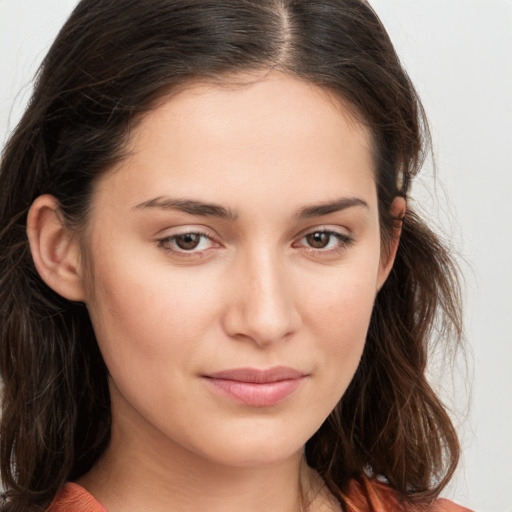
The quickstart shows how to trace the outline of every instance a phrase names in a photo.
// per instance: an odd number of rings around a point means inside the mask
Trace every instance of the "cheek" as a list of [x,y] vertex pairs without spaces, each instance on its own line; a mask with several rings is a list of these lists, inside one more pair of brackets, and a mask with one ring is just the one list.
[[346,263],[324,274],[310,275],[308,280],[303,283],[303,289],[307,294],[301,313],[306,322],[326,330],[327,335],[331,331],[334,336],[336,332],[349,334],[366,333],[377,290],[377,280],[379,264],[376,250],[360,250]]
[[325,308],[319,301],[314,324],[315,336],[321,347],[321,356],[328,375],[337,388],[343,392],[350,381],[358,366],[364,347],[373,304],[373,295],[369,294],[362,298],[360,294],[356,296],[349,293],[341,293],[334,297],[326,297]]
[[359,265],[346,265],[323,282],[318,280],[310,282],[307,288],[309,297],[302,309],[303,324],[310,332],[311,338],[317,340],[318,357],[324,370],[325,385],[332,390],[331,399],[337,402],[345,391],[357,368],[363,351],[376,294],[376,278],[379,264],[375,258]]
[[155,265],[148,265],[148,261],[139,261],[133,257],[127,258],[111,252],[109,256],[94,258],[98,263],[94,270],[92,298],[88,307],[101,351],[112,376],[141,373],[152,367],[156,370],[165,364],[168,372],[170,364],[176,368],[187,367],[193,362],[195,352],[191,349],[203,338],[215,315],[215,296],[210,290],[197,286],[197,282],[191,283],[186,273],[169,270],[164,272]]

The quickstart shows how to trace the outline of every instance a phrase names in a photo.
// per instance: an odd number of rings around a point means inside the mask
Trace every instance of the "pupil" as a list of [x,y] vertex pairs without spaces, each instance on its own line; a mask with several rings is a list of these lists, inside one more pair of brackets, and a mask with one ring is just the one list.
[[324,248],[328,245],[330,237],[330,233],[320,232],[316,232],[308,235],[306,237],[309,245],[314,248]]
[[179,248],[185,250],[190,250],[195,248],[198,246],[200,239],[200,235],[192,233],[187,234],[176,237],[176,243]]

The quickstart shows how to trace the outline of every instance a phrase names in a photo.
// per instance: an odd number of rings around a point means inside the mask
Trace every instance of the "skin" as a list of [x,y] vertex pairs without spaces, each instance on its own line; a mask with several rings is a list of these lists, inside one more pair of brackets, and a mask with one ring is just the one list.
[[[112,442],[98,465],[79,481],[110,511],[262,511],[298,512],[301,486],[313,510],[336,510],[315,473],[302,462],[303,447],[341,398],[356,371],[363,349],[374,298],[390,272],[398,236],[391,247],[382,248],[369,132],[335,99],[314,85],[274,73],[235,87],[195,84],[176,94],[145,116],[133,131],[129,157],[97,182],[85,235],[79,240],[60,223],[56,201],[46,195],[35,201],[29,216],[29,235],[36,265],[44,280],[65,297],[86,302],[110,376],[113,421]],[[297,390],[273,406],[250,406],[213,390],[205,376],[231,368],[266,369],[277,366],[292,367],[304,375]],[[228,217],[182,211],[184,200],[219,205]],[[311,207],[337,202],[330,214]],[[403,200],[397,199],[392,207],[395,216],[404,210]]]

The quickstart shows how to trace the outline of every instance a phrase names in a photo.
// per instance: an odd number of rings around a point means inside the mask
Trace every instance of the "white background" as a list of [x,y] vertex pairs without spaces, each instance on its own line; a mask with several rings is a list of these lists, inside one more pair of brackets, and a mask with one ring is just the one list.
[[[372,4],[384,22],[407,69],[420,92],[432,125],[437,165],[437,184],[434,189],[430,163],[412,193],[435,223],[441,225],[458,252],[465,275],[467,337],[472,347],[468,353],[471,390],[471,407],[467,409],[467,393],[464,377],[459,378],[454,392],[446,395],[447,402],[458,410],[453,413],[462,437],[464,459],[454,482],[445,495],[479,512],[512,512],[512,500],[509,495],[512,484],[512,399],[512,44],[512,0],[372,0]],[[75,0],[0,0],[0,146],[17,121],[30,92],[32,76],[59,28],[75,4]]]

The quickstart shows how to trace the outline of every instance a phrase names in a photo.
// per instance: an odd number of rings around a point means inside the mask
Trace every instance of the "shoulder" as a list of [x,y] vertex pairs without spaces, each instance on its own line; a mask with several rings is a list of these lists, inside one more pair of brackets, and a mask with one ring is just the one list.
[[375,478],[368,478],[364,476],[359,479],[355,479],[350,482],[344,497],[346,501],[348,512],[395,512],[399,511],[416,512],[472,512],[471,510],[456,504],[450,500],[444,499],[438,499],[429,504],[419,504],[403,503],[395,491],[385,483]]
[[74,512],[78,511],[83,512],[107,512],[107,510],[89,493],[81,486],[75,483],[67,483],[59,492],[46,512]]

